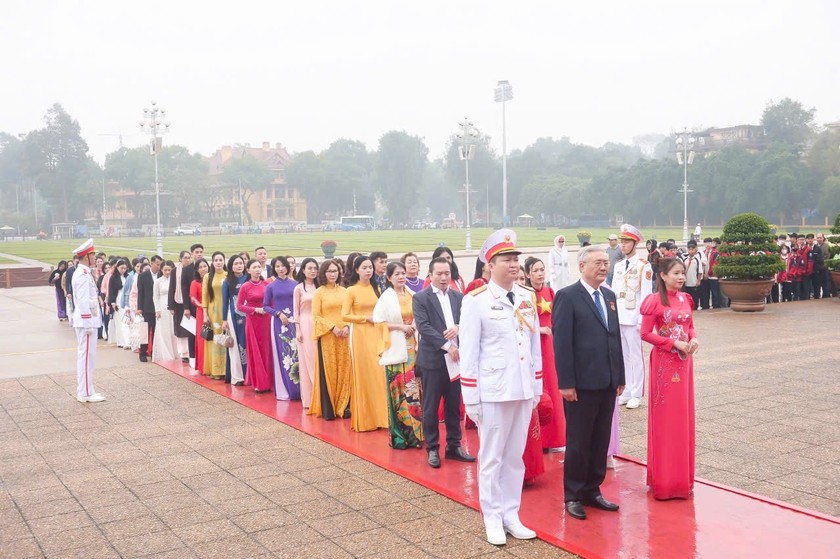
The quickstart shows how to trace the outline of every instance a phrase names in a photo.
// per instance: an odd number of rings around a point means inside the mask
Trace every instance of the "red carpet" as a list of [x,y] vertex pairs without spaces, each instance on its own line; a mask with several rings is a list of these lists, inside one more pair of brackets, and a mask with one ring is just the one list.
[[[832,517],[703,480],[697,479],[693,500],[657,502],[647,495],[644,464],[628,459],[620,460],[617,470],[608,472],[603,491],[607,498],[622,505],[618,514],[588,509],[587,521],[567,520],[563,508],[561,454],[546,455],[546,473],[524,491],[521,518],[541,539],[584,557],[601,558],[649,558],[798,557],[808,558],[837,557],[840,544],[840,519]],[[302,414],[301,402],[280,402],[270,393],[256,395],[251,388],[236,387],[195,374],[179,362],[159,363],[171,371],[246,406],[440,493],[471,508],[478,509],[475,465],[445,461],[439,470],[430,469],[425,463],[426,453],[421,450],[394,451],[388,446],[386,432],[354,433],[346,420],[326,421]],[[464,447],[474,455],[477,450],[477,433],[465,430]]]

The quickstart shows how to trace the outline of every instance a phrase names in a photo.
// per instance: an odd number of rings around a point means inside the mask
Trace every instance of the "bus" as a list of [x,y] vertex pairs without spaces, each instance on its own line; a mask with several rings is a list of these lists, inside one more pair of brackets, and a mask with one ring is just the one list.
[[362,215],[356,216],[346,216],[340,217],[339,223],[337,224],[336,229],[340,231],[349,231],[374,230],[375,228],[374,218],[372,216]]

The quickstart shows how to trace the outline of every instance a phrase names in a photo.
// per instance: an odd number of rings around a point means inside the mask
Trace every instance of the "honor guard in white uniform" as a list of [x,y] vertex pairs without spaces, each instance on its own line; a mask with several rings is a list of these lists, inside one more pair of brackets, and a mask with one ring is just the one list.
[[638,408],[644,394],[645,372],[640,334],[641,323],[640,308],[644,299],[652,293],[652,268],[648,261],[637,254],[636,248],[642,241],[641,231],[633,225],[625,224],[620,227],[619,240],[624,259],[616,263],[613,274],[612,289],[616,295],[626,379],[626,387],[618,402],[630,409]]
[[523,458],[532,411],[542,393],[542,368],[539,327],[535,293],[529,288],[517,285],[515,281],[519,270],[519,251],[516,247],[516,234],[511,230],[503,229],[493,233],[485,244],[487,265],[490,270],[490,280],[487,285],[470,292],[463,300],[459,331],[461,387],[467,415],[477,424],[479,432],[478,474],[479,498],[488,542],[495,545],[506,544],[506,532],[519,539],[535,538],[536,534],[521,524],[519,512],[525,470]]
[[77,339],[77,401],[82,402],[100,402],[105,400],[104,396],[95,392],[92,377],[95,362],[97,343],[97,330],[102,325],[97,290],[90,268],[94,263],[95,251],[92,238],[73,251],[80,259],[72,278],[72,293],[74,305],[73,316],[73,325]]

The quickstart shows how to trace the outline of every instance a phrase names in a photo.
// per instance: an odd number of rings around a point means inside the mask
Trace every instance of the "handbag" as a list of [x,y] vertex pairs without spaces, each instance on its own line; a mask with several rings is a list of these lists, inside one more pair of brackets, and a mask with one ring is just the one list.
[[234,341],[233,337],[226,333],[215,334],[213,338],[213,342],[225,348],[229,349],[234,346]]
[[212,327],[209,323],[204,323],[201,328],[200,337],[206,341],[213,341],[214,333]]

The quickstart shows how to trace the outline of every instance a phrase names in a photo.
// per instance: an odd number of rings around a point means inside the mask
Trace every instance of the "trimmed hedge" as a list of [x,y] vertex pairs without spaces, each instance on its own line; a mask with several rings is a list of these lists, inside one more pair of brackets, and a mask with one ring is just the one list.
[[768,223],[762,216],[752,213],[744,213],[733,216],[725,225],[721,239],[724,244],[718,247],[720,254],[715,270],[717,276],[722,279],[749,280],[772,279],[775,274],[785,270],[785,265],[779,256],[779,247],[775,242]]

